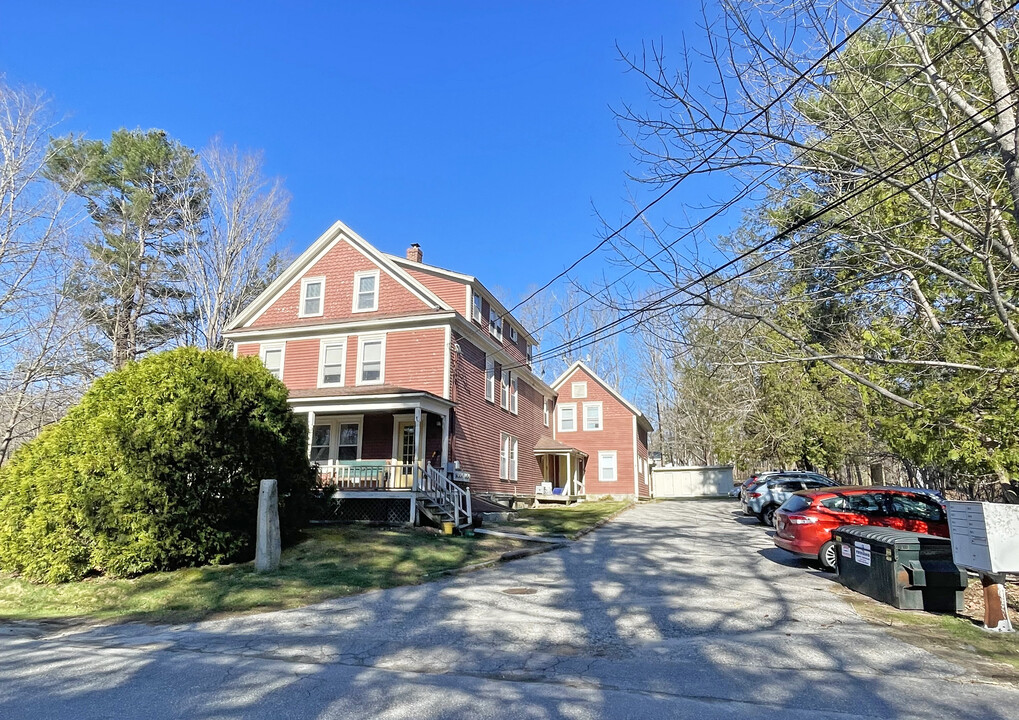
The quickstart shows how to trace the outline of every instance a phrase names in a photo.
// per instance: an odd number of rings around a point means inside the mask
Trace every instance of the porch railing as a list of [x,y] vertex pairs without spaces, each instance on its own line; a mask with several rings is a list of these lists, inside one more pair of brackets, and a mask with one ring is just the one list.
[[318,471],[320,485],[329,486],[339,490],[414,490],[418,484],[419,468],[416,464],[402,464],[391,461],[325,461],[316,463]]
[[441,472],[430,465],[426,465],[426,472],[422,482],[421,490],[427,494],[435,503],[447,510],[454,516],[454,524],[458,527],[472,522],[471,494],[449,479]]

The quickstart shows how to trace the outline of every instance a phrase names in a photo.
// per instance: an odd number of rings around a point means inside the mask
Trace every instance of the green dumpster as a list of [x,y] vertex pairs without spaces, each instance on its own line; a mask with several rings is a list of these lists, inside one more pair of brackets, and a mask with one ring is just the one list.
[[967,572],[954,564],[950,539],[936,536],[872,526],[842,526],[832,534],[837,546],[838,579],[846,587],[901,609],[955,613],[963,611],[963,593],[967,584]]

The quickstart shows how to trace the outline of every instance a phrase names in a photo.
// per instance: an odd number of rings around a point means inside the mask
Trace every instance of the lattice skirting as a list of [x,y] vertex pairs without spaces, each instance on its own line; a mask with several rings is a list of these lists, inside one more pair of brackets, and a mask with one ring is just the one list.
[[410,500],[405,498],[395,499],[373,498],[344,498],[334,500],[334,510],[331,515],[332,520],[342,522],[362,522],[397,525],[410,523]]

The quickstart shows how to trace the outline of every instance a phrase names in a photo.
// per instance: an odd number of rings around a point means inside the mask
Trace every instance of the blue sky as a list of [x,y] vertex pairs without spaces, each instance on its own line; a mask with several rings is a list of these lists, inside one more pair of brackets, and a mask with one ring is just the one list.
[[[699,5],[683,2],[614,2],[226,3],[31,3],[0,0],[0,69],[12,83],[36,85],[51,94],[56,111],[67,118],[63,129],[102,139],[119,127],[159,128],[197,148],[219,133],[227,143],[264,151],[268,172],[283,176],[293,199],[286,242],[298,253],[338,218],[383,250],[401,253],[411,241],[422,244],[427,262],[476,275],[517,299],[530,285],[544,282],[597,242],[602,226],[595,209],[611,222],[627,217],[626,171],[634,169],[630,151],[615,124],[612,107],[643,100],[643,89],[636,76],[625,74],[615,46],[638,51],[642,40],[664,39],[677,51],[682,37],[698,41]],[[670,201],[670,213],[701,200],[694,180]],[[604,269],[598,258],[586,263],[584,276],[595,276]]]

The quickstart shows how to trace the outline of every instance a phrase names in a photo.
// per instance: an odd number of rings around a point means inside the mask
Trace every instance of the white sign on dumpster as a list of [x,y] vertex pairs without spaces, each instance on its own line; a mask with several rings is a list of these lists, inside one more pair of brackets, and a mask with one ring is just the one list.
[[964,501],[947,501],[948,520],[954,563],[975,571],[994,574],[1019,572],[1019,505]]
[[855,553],[854,559],[858,563],[867,566],[871,566],[871,549],[869,544],[857,541],[854,543]]

